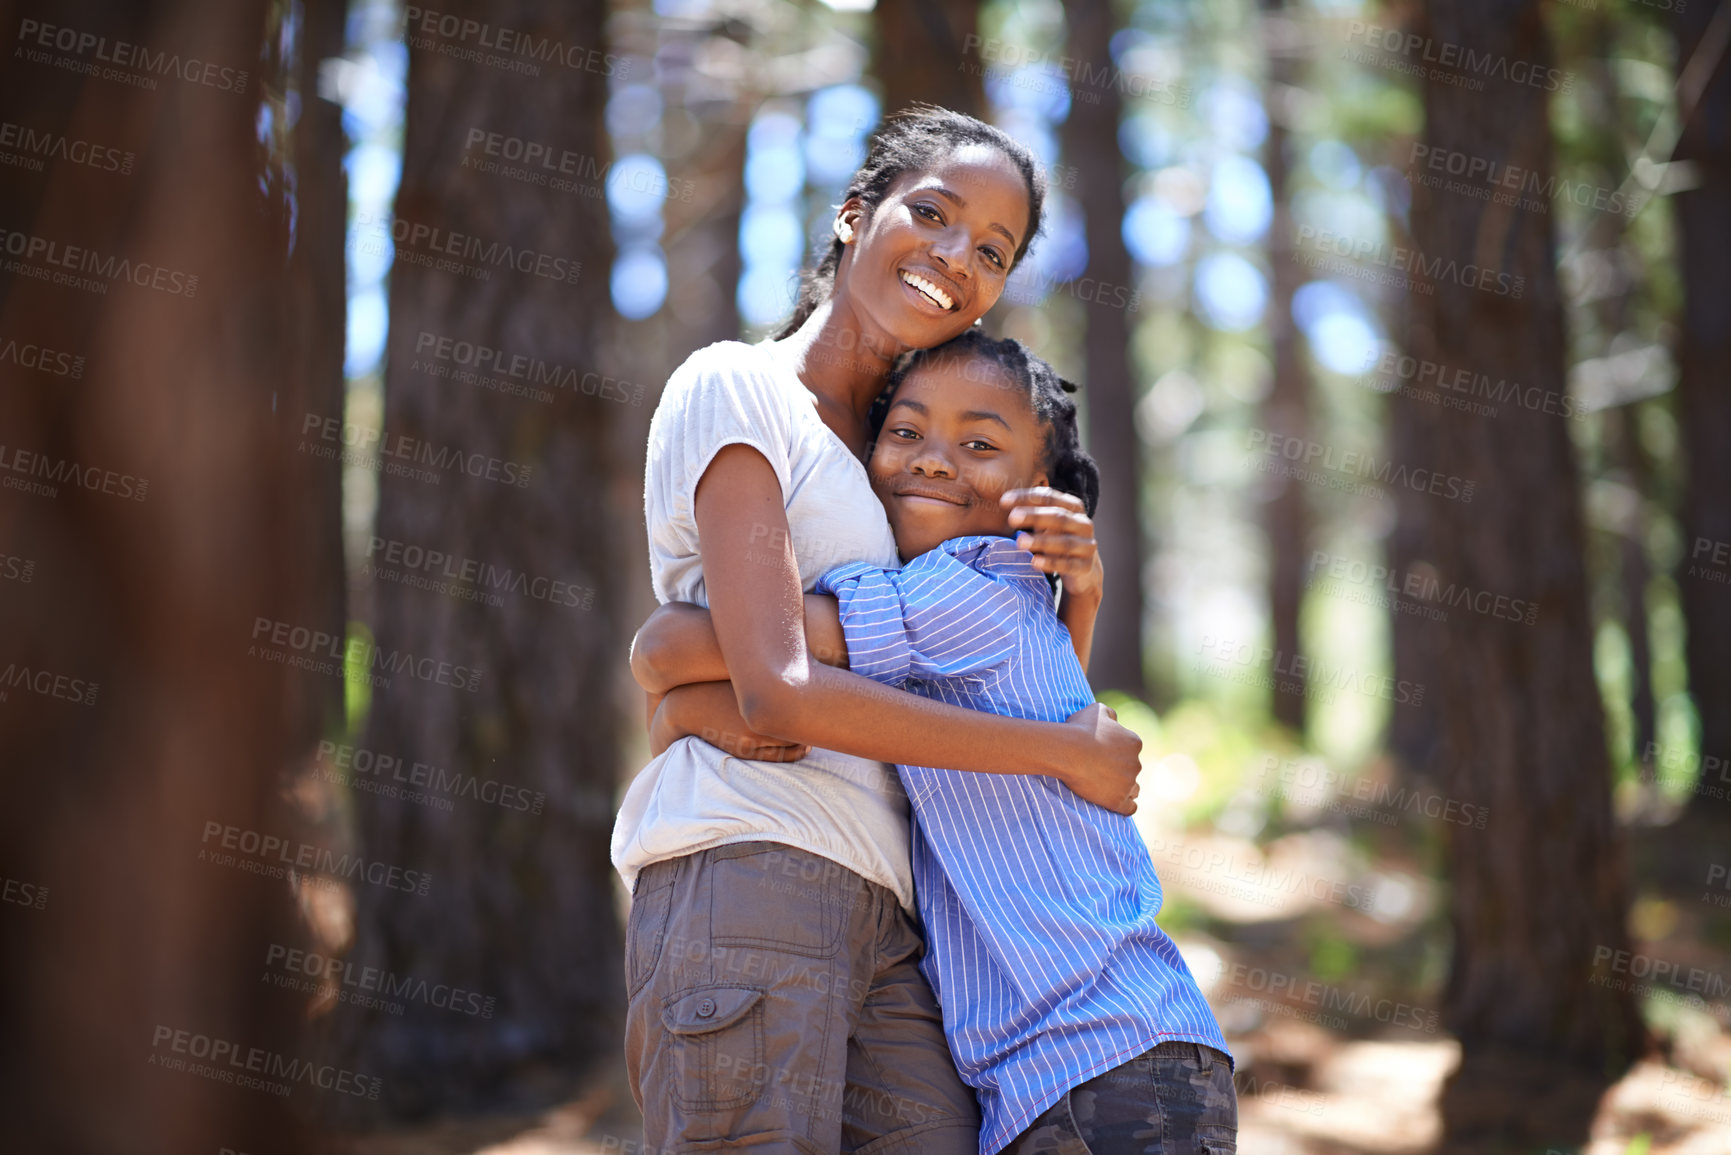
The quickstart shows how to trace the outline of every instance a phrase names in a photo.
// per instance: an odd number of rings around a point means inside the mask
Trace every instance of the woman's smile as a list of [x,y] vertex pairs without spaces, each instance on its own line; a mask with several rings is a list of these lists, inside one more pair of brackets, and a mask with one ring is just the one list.
[[913,290],[919,300],[934,305],[943,312],[950,312],[956,309],[956,295],[945,290],[935,277],[905,269],[900,274],[902,281]]

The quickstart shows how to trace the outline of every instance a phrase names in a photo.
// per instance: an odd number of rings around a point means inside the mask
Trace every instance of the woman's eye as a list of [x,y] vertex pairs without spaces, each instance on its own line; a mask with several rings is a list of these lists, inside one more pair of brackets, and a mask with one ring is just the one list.
[[941,216],[933,206],[921,203],[914,206],[916,211],[928,219],[936,221],[941,220]]
[[991,248],[986,248],[981,251],[990,259],[994,266],[1000,269],[1004,268],[1004,261],[998,250]]
[[996,450],[995,446],[985,440],[975,439],[964,443],[964,447],[977,451],[987,451]]

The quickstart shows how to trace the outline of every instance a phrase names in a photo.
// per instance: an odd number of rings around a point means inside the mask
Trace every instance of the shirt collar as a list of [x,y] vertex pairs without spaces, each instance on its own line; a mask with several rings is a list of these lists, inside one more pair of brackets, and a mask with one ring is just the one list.
[[1014,538],[988,535],[970,535],[947,540],[935,548],[937,552],[945,553],[983,574],[1013,578],[1046,579],[1046,574],[1033,565],[1033,554],[1016,546]]

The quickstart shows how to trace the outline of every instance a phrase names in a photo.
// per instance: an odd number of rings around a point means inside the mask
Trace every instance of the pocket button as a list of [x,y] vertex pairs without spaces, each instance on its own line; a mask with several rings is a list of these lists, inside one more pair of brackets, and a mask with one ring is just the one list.
[[706,1018],[710,1017],[715,1013],[716,1006],[713,1000],[708,998],[704,998],[699,1003],[695,1011],[699,1017]]

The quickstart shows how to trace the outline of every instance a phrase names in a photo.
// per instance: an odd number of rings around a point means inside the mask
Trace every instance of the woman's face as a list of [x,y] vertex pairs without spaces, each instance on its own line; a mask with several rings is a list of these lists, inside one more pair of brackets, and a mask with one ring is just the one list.
[[1023,176],[1002,150],[986,145],[967,145],[929,168],[902,174],[892,184],[878,207],[866,213],[844,207],[840,215],[855,228],[851,251],[837,278],[837,295],[844,294],[872,336],[887,339],[889,350],[933,347],[965,331],[1000,299],[1014,256],[1028,227],[1029,199]]

